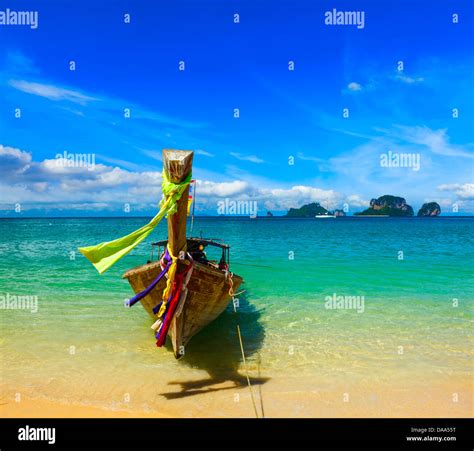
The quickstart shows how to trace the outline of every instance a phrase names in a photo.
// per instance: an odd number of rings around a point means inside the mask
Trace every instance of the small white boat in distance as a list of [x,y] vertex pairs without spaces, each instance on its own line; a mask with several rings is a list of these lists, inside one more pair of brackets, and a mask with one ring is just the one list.
[[336,218],[336,215],[334,214],[330,214],[329,209],[329,202],[327,199],[326,204],[326,212],[322,214],[319,214],[315,215],[315,218],[319,219]]
[[332,218],[336,218],[336,215],[331,214],[327,213],[326,214],[318,215],[315,216],[315,218],[320,219]]

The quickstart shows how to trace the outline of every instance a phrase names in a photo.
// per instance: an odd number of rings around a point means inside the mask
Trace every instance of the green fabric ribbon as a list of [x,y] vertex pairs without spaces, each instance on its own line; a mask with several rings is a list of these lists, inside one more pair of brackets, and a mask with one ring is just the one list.
[[79,248],[79,250],[94,266],[101,275],[120,259],[128,253],[147,237],[161,220],[164,216],[176,214],[178,206],[177,202],[190,183],[192,176],[191,172],[185,180],[176,184],[169,181],[164,171],[162,185],[163,197],[160,203],[160,210],[150,222],[126,236],[108,242],[104,242],[93,246]]

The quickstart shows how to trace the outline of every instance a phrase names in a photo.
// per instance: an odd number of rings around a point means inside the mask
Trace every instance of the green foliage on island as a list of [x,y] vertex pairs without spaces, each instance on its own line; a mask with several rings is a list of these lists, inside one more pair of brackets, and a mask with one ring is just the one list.
[[413,210],[410,214],[401,210],[393,208],[387,207],[383,207],[380,209],[376,210],[372,208],[369,208],[361,212],[354,213],[355,216],[385,216],[400,217],[413,216]]
[[313,203],[308,204],[303,206],[299,208],[290,208],[286,216],[287,217],[313,218],[318,215],[326,214],[328,211],[318,203]]
[[380,216],[403,217],[410,217],[414,215],[413,208],[407,204],[405,199],[401,197],[389,195],[385,195],[370,201],[370,207],[364,211],[354,214],[358,216]]
[[435,202],[430,202],[428,203],[424,203],[418,212],[417,216],[420,217],[432,217],[437,216],[441,213],[441,209],[439,204]]
[[[384,195],[376,199],[370,200],[370,207],[363,211],[353,214],[356,216],[379,216],[402,217],[411,217],[415,215],[412,207],[406,203],[406,200],[402,197],[390,195]],[[285,217],[302,218],[313,218],[317,215],[334,214],[337,216],[345,216],[344,210],[335,210],[334,213],[330,212],[318,203],[314,202],[298,208],[290,208]],[[417,216],[438,216],[441,212],[440,206],[435,202],[431,202],[423,204],[418,212]]]

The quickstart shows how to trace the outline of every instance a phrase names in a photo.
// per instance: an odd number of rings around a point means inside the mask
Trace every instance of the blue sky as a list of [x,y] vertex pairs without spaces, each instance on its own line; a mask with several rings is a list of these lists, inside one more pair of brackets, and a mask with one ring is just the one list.
[[[338,209],[347,203],[351,214],[366,207],[371,198],[386,194],[401,195],[417,210],[426,201],[439,201],[444,213],[451,214],[453,202],[462,214],[474,214],[474,148],[473,7],[470,1],[445,2],[415,1],[172,1],[37,1],[7,2],[0,10],[39,11],[38,27],[0,25],[0,215],[13,216],[16,203],[21,205],[23,215],[103,215],[123,213],[123,204],[128,203],[133,214],[154,214],[160,196],[161,148],[196,149],[194,177],[198,179],[198,213],[215,215],[217,201],[223,198],[257,200],[261,214],[269,209],[278,213],[314,200]],[[324,12],[333,10],[365,12],[364,29],[350,25],[326,26]],[[420,167],[389,168],[380,166],[380,155],[390,152],[419,155]],[[57,167],[56,154],[94,154],[95,169]],[[459,117],[452,118],[453,107],[459,110]],[[459,23],[453,23],[452,14],[459,14]],[[179,71],[179,61],[185,62],[185,71]],[[76,63],[76,70],[70,71],[69,61]],[[130,118],[123,117],[125,108],[130,109]],[[240,23],[234,23],[234,14],[240,14]],[[343,108],[349,109],[349,117],[343,118]],[[288,62],[294,60],[294,71],[289,70]],[[240,118],[234,118],[234,109],[239,108]],[[128,12],[131,21],[123,23]]]

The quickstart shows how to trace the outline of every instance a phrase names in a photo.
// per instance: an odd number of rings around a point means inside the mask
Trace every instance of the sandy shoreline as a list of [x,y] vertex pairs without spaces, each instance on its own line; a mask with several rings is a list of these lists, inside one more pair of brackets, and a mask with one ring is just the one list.
[[[473,417],[472,386],[469,382],[457,388],[457,401],[453,401],[453,388],[447,385],[406,387],[373,386],[369,389],[358,387],[338,388],[311,389],[307,386],[308,380],[302,377],[296,385],[281,379],[272,381],[253,388],[259,415],[269,418],[285,417],[302,418],[394,418],[398,417],[419,418],[440,418]],[[200,418],[230,418],[255,417],[248,387],[236,387],[231,384],[219,384],[204,392],[197,392],[189,396],[177,399],[163,399],[158,406],[148,406],[146,410],[134,405],[126,409],[107,409],[96,406],[71,403],[63,403],[48,399],[23,396],[20,402],[4,398],[0,409],[0,417],[7,418]]]
[[0,417],[3,418],[169,418],[171,415],[163,415],[156,412],[152,413],[105,409],[93,406],[88,406],[72,404],[66,404],[51,400],[47,400],[30,398],[23,398],[21,402],[8,402],[0,406]]

